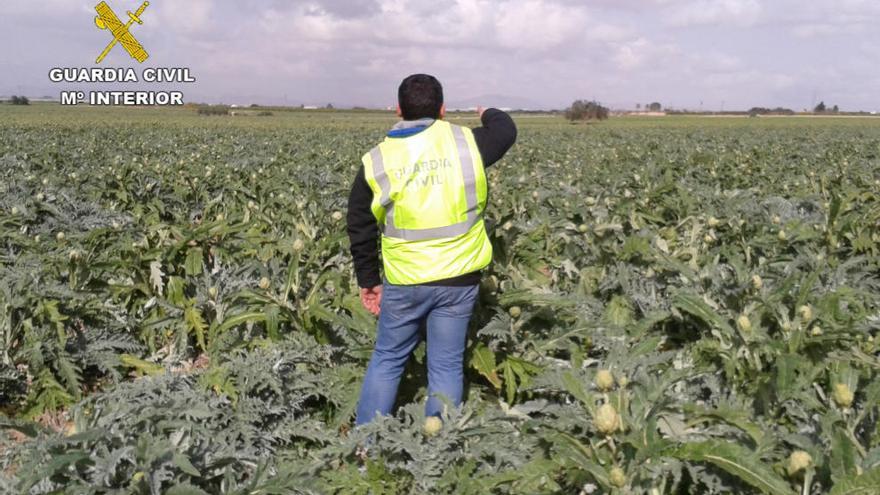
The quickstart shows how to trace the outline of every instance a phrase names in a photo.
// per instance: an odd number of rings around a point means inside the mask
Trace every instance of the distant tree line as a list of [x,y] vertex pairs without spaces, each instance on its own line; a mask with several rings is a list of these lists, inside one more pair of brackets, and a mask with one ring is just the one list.
[[577,100],[570,105],[565,111],[565,118],[570,121],[585,120],[603,120],[608,118],[609,114],[609,109],[595,101]]
[[[662,112],[663,108],[662,104],[658,102],[651,102],[653,103],[648,103],[644,105],[644,110],[648,112]],[[636,110],[641,111],[642,109],[642,104],[637,102],[636,106]]]
[[13,105],[29,105],[30,103],[29,99],[27,97],[23,96],[18,96],[14,95],[10,97],[9,103]]
[[819,101],[821,102],[813,109],[814,113],[835,113],[833,114],[839,113],[839,106],[835,105],[829,109],[823,101]]
[[770,115],[793,115],[796,113],[792,110],[787,108],[779,107],[774,108],[756,107],[752,107],[748,112],[749,116]]
[[200,115],[215,116],[222,116],[229,115],[230,111],[230,107],[226,105],[199,105],[196,112]]

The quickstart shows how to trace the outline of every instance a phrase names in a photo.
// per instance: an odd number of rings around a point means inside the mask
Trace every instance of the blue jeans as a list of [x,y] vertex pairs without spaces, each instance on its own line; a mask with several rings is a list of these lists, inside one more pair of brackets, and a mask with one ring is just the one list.
[[406,362],[420,340],[420,324],[426,321],[427,333],[428,400],[426,406],[426,416],[440,416],[443,409],[442,396],[455,406],[461,404],[463,384],[463,360],[468,326],[478,292],[478,285],[460,287],[415,285],[406,286],[384,283],[376,343],[366,374],[358,404],[356,425],[369,423],[377,414],[390,415],[396,399],[398,387]]

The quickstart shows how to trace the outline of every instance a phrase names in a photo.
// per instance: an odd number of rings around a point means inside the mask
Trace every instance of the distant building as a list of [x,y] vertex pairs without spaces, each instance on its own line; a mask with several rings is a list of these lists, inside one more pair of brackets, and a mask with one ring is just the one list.
[[645,116],[660,117],[668,115],[665,111],[656,112],[648,111],[631,111],[629,112],[624,112],[623,115],[638,116]]

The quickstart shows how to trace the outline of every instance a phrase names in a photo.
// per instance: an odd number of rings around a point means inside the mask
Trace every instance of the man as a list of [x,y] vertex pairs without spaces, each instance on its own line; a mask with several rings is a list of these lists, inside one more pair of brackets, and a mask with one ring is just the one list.
[[[417,74],[405,78],[399,87],[397,115],[403,119],[388,132],[384,141],[364,156],[350,193],[347,220],[352,253],[363,306],[379,317],[376,345],[366,373],[357,410],[356,424],[360,425],[391,412],[407,359],[420,341],[420,325],[426,322],[428,379],[427,416],[441,416],[444,397],[457,407],[462,402],[463,362],[467,329],[478,291],[481,270],[491,262],[492,248],[482,222],[488,196],[484,169],[501,159],[516,139],[516,128],[510,116],[498,109],[478,110],[483,126],[472,130],[443,122],[445,114],[442,85],[431,75]],[[385,283],[380,279],[378,261],[380,231]]]

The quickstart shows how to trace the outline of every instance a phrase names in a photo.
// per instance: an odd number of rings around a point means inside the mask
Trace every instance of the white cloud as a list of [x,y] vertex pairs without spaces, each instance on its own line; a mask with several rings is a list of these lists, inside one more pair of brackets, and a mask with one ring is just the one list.
[[691,0],[693,1],[675,2],[670,1],[671,7],[666,11],[665,18],[667,23],[674,27],[686,27],[698,25],[749,26],[753,25],[761,19],[764,10],[758,0]]
[[613,59],[619,69],[628,70],[636,69],[644,63],[647,56],[646,52],[650,45],[646,38],[640,38],[632,42],[620,45],[615,53]]
[[703,72],[718,73],[739,71],[744,69],[746,64],[739,58],[716,50],[710,50],[705,52],[688,54],[686,57],[688,66],[693,70]]
[[69,14],[86,11],[94,12],[94,4],[82,1],[56,0],[47,0],[36,3],[32,1],[22,0],[5,1],[2,8],[3,18],[11,20],[11,16],[19,16],[38,15],[47,13],[62,14]]
[[828,23],[805,23],[794,26],[791,30],[793,35],[799,38],[812,38],[817,37],[830,36],[840,32],[841,27]]
[[678,50],[674,45],[665,43],[657,43],[644,37],[640,37],[624,43],[617,44],[613,53],[612,60],[618,70],[629,71],[648,67],[671,66],[670,59],[674,58],[677,54]]
[[767,90],[781,90],[790,87],[797,81],[790,75],[753,70],[746,70],[739,72],[711,73],[706,73],[701,80],[709,87],[718,87],[730,90],[739,87],[759,88]]
[[188,0],[184,2],[152,2],[144,15],[155,14],[162,29],[170,29],[185,35],[197,35],[206,31],[212,31],[217,22],[212,15],[216,8],[216,4],[211,0]]
[[[848,108],[872,105],[880,81],[875,68],[880,61],[880,38],[873,32],[880,23],[880,0],[459,0],[439,4],[434,0],[235,0],[190,0],[186,2],[153,2],[136,32],[149,51],[152,65],[191,65],[200,81],[190,91],[208,100],[244,94],[261,98],[259,102],[387,104],[400,77],[415,71],[437,73],[453,101],[483,94],[505,94],[555,105],[566,104],[575,98],[594,97],[610,103],[658,100],[688,106],[703,100],[733,105],[799,105],[813,94],[834,95],[836,103]],[[91,25],[96,0],[5,0],[0,17],[0,45],[17,47],[0,54],[0,95],[34,86],[36,94],[50,94],[58,89],[46,83],[48,66],[90,64],[106,37]],[[141,0],[107,0],[119,14]],[[110,62],[120,64],[132,62],[117,52]]]
[[505,48],[529,50],[545,50],[556,47],[572,41],[582,30],[589,30],[588,17],[584,9],[573,6],[569,7],[544,0],[527,0],[523,2],[512,2],[501,9],[495,24],[498,42]]
[[635,38],[639,35],[637,30],[618,25],[594,21],[587,24],[584,29],[586,39],[599,42],[621,42]]

